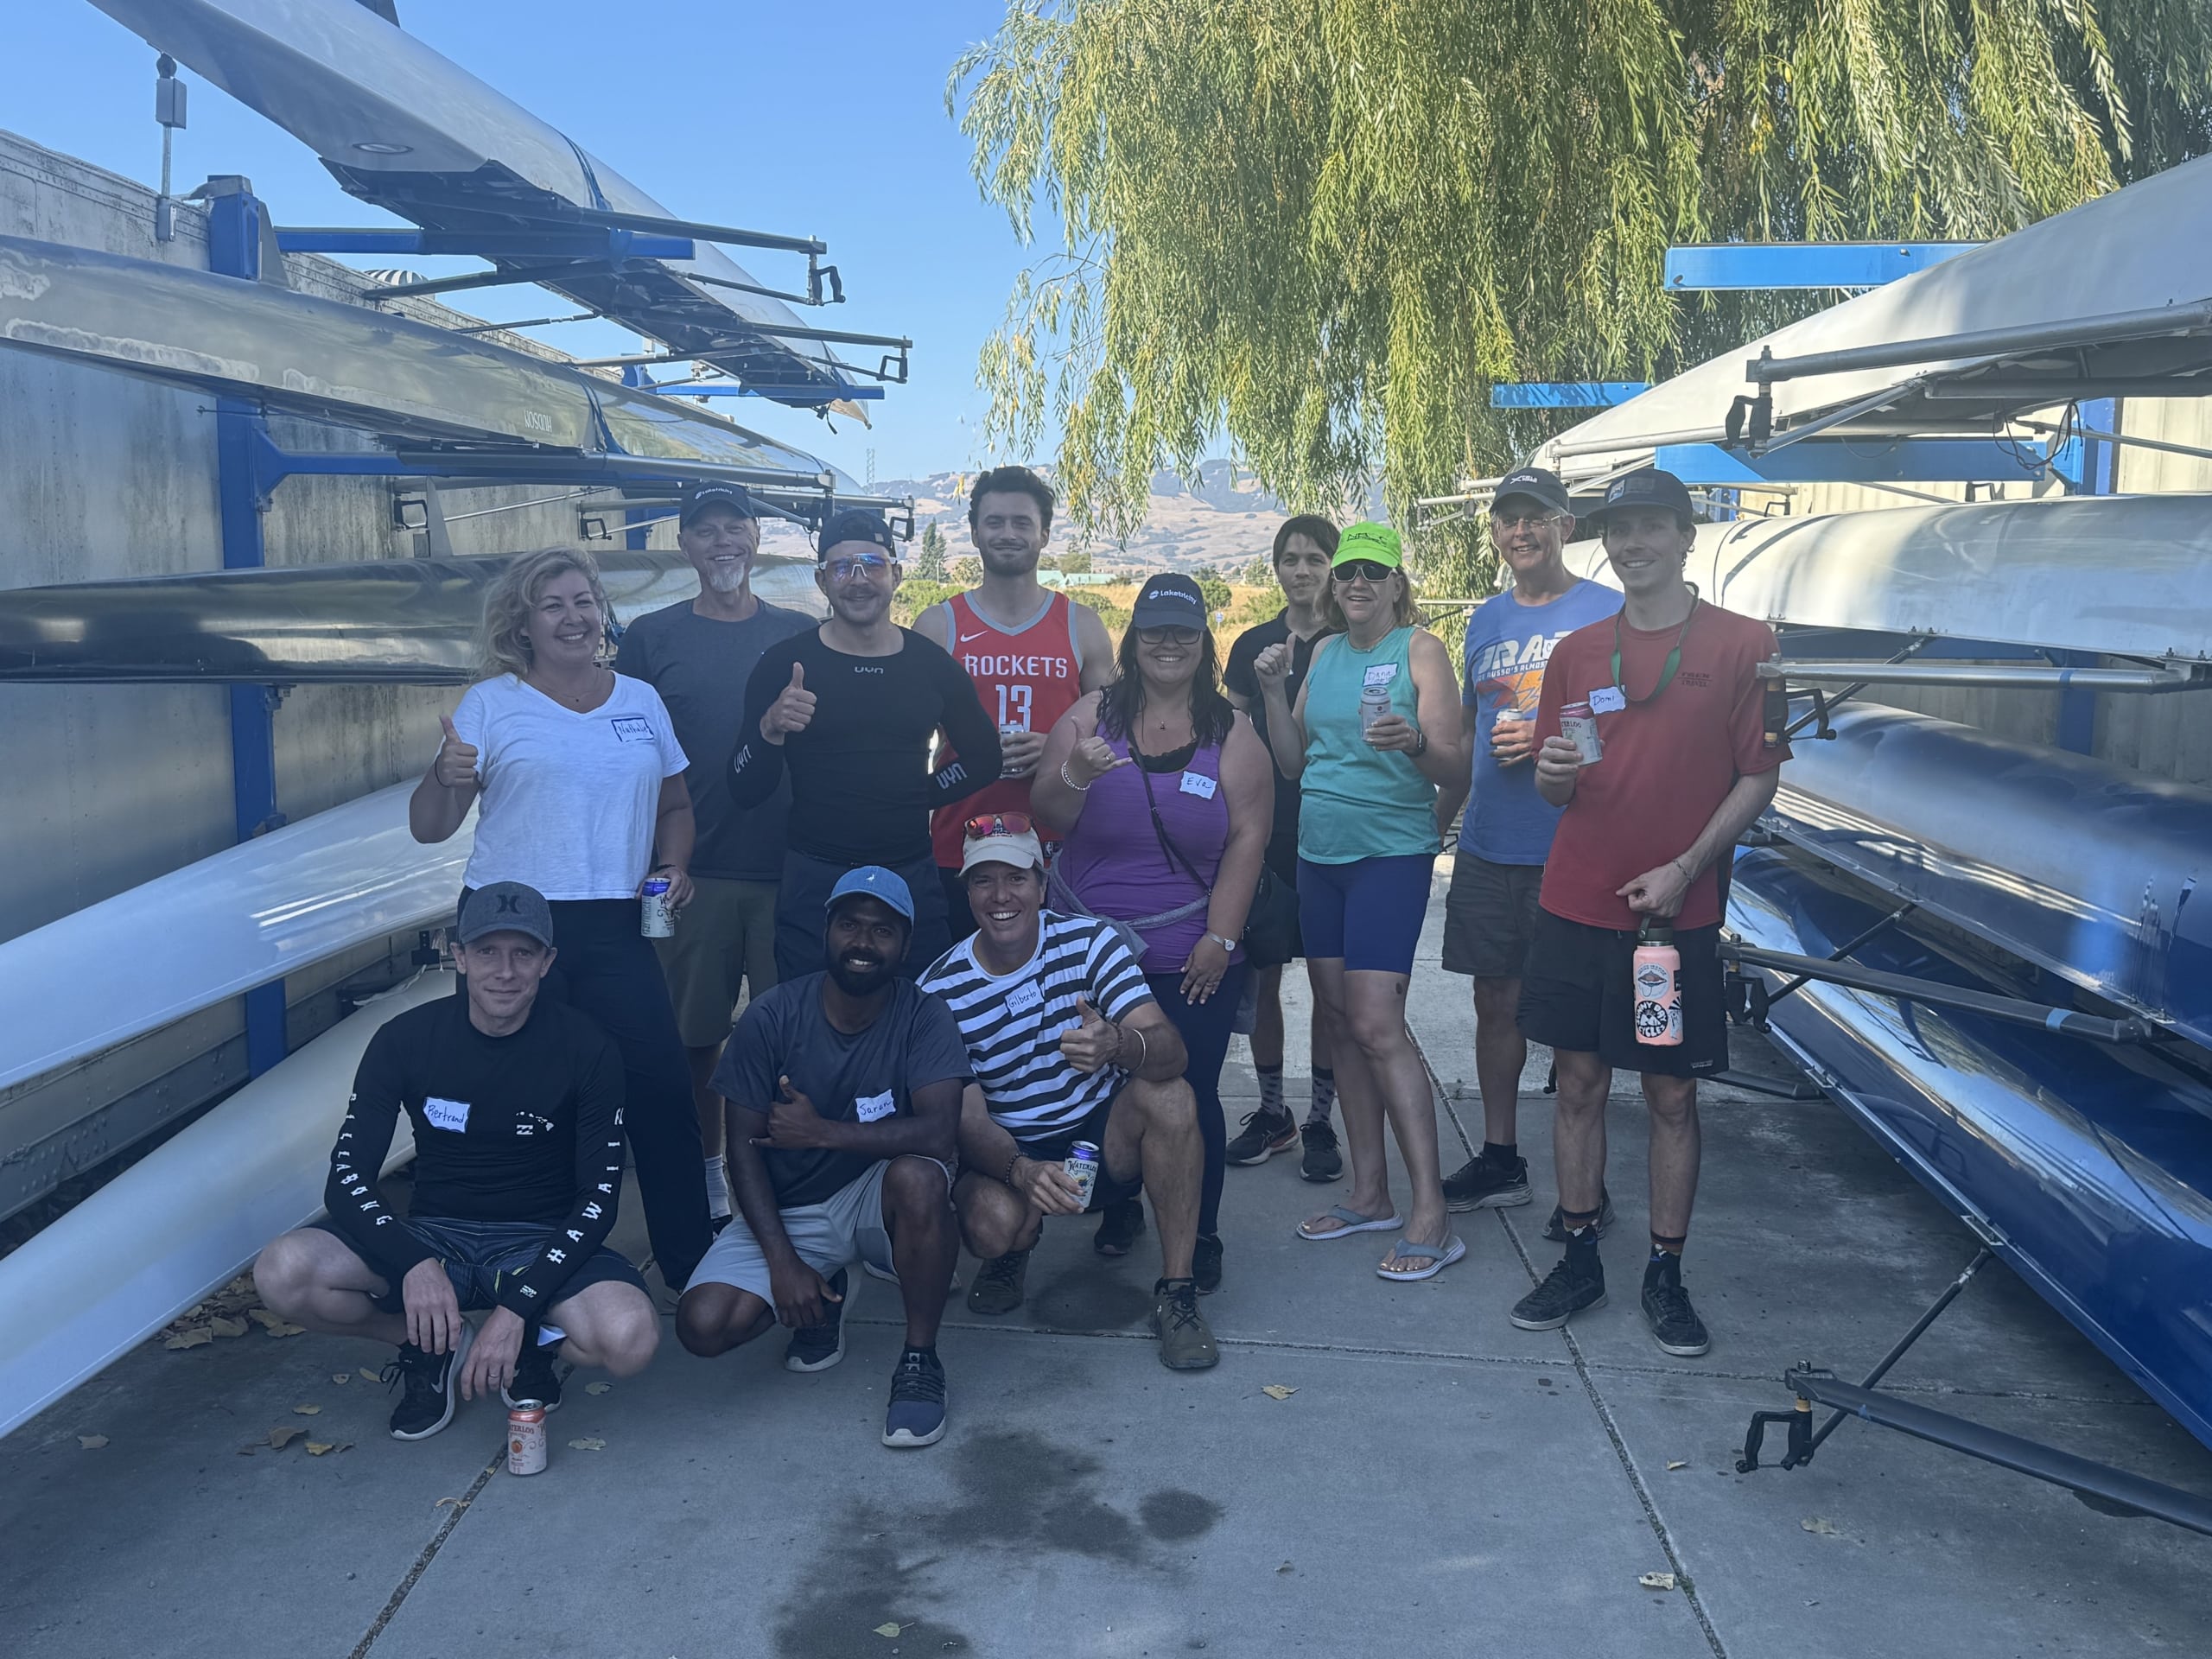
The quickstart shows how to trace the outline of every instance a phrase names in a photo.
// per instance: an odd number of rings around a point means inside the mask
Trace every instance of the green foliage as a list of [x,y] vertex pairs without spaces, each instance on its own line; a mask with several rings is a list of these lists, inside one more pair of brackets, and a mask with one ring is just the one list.
[[1200,566],[1192,572],[1192,578],[1199,587],[1205,604],[1210,613],[1224,612],[1230,605],[1232,596],[1230,584],[1224,580],[1213,566]]
[[964,556],[952,562],[950,571],[952,583],[963,589],[973,588],[982,582],[982,570],[980,557],[974,556]]
[[1274,586],[1275,581],[1272,562],[1267,556],[1259,556],[1250,561],[1237,579],[1246,585],[1262,588]]
[[1065,551],[1058,556],[1058,567],[1065,575],[1088,575],[1092,573],[1093,563],[1091,552],[1086,549]]
[[946,580],[948,575],[946,539],[940,526],[932,522],[924,527],[912,570],[912,578],[921,582],[941,582]]
[[947,88],[983,191],[1027,237],[1040,200],[1063,226],[1062,243],[1020,278],[979,367],[992,399],[986,442],[1029,454],[1058,428],[1058,486],[1077,525],[1125,537],[1144,513],[1149,476],[1163,465],[1189,472],[1225,435],[1268,487],[1298,509],[1338,509],[1379,473],[1394,517],[1469,474],[1493,473],[1573,416],[1489,409],[1497,380],[1659,378],[1826,302],[1827,296],[1669,297],[1661,285],[1663,249],[1677,240],[1986,238],[2212,146],[2212,5],[2191,0],[1567,0],[1545,8],[1493,0],[1012,0],[998,34],[957,64]]
[[944,601],[962,590],[958,584],[911,576],[901,582],[893,597],[892,617],[901,626],[911,626],[919,613],[932,605]]

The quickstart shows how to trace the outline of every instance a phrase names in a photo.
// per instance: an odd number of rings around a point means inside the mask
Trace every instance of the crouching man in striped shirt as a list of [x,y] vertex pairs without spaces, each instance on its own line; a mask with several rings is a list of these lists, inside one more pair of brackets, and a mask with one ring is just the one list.
[[1077,1216],[1086,1206],[1063,1165],[1074,1144],[1086,1141],[1101,1147],[1101,1166],[1088,1207],[1094,1211],[1148,1192],[1161,1242],[1162,1265],[1151,1318],[1163,1364],[1176,1370],[1207,1370],[1219,1360],[1214,1337],[1198,1309],[1192,1266],[1204,1154],[1180,1034],[1151,995],[1138,963],[1111,923],[1043,909],[1045,855],[1027,816],[1007,811],[975,816],[965,823],[961,871],[978,931],[928,967],[917,983],[945,1001],[959,1027],[976,1081],[964,1094],[959,1137],[963,1171],[953,1194],[966,1247],[984,1262],[967,1300],[974,1313],[1002,1315],[1020,1305],[1027,1262],[1046,1215]]

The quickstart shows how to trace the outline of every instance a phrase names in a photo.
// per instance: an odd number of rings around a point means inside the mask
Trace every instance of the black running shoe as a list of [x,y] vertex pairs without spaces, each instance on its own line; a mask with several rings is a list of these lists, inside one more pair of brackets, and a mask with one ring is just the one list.
[[[1568,1236],[1561,1207],[1555,1205],[1548,1219],[1542,1236],[1549,1242],[1564,1243]],[[1614,1207],[1609,1193],[1601,1187],[1601,1201],[1599,1215],[1594,1229],[1597,1237],[1603,1238],[1609,1232],[1615,1220]]]
[[1302,1179],[1317,1183],[1333,1182],[1342,1175],[1343,1163],[1335,1131],[1328,1121],[1308,1121],[1300,1130],[1305,1146],[1300,1171]]
[[513,1381],[501,1390],[502,1402],[512,1410],[522,1400],[537,1401],[548,1413],[558,1408],[562,1402],[562,1380],[556,1363],[561,1343],[538,1343],[535,1328],[525,1331],[525,1348],[518,1359]]
[[787,1345],[785,1361],[787,1370],[809,1374],[828,1370],[839,1363],[845,1354],[845,1343],[842,1322],[849,1283],[847,1271],[842,1268],[827,1281],[829,1288],[841,1299],[836,1302],[824,1301],[825,1320],[819,1325],[795,1329]]
[[1604,1305],[1606,1296],[1603,1271],[1594,1238],[1580,1241],[1570,1240],[1564,1257],[1542,1282],[1516,1305],[1509,1318],[1517,1329],[1541,1332],[1563,1327],[1573,1314]]
[[1103,1256],[1120,1257],[1128,1254],[1137,1238],[1144,1232],[1146,1224],[1141,1199],[1132,1198],[1106,1206],[1094,1240],[1094,1249]]
[[944,1369],[935,1352],[906,1349],[893,1376],[882,1445],[902,1448],[930,1446],[942,1438],[946,1427],[947,1385]]
[[1219,1235],[1199,1234],[1195,1242],[1193,1254],[1193,1274],[1199,1294],[1210,1294],[1217,1291],[1222,1284],[1224,1246]]
[[1441,1183],[1448,1210],[1465,1212],[1488,1207],[1516,1207],[1532,1202],[1526,1160],[1516,1155],[1506,1161],[1492,1161],[1486,1151],[1479,1154]]
[[1648,1266],[1642,1296],[1642,1309],[1655,1340],[1662,1351],[1676,1357],[1699,1357],[1708,1351],[1710,1344],[1707,1327],[1695,1312],[1681,1281],[1679,1259],[1669,1254],[1662,1262]]
[[381,1371],[378,1378],[388,1386],[397,1382],[404,1386],[402,1395],[390,1418],[390,1432],[394,1439],[418,1441],[437,1434],[449,1424],[458,1404],[458,1373],[474,1339],[473,1328],[463,1319],[454,1347],[444,1356],[433,1356],[411,1343],[402,1344],[396,1356]]
[[1026,1274],[1031,1253],[1026,1249],[1014,1251],[985,1262],[978,1270],[968,1294],[967,1304],[971,1313],[995,1317],[1010,1313],[1020,1306],[1025,1296]]
[[1300,1143],[1297,1126],[1287,1110],[1271,1112],[1262,1109],[1245,1116],[1242,1131],[1228,1142],[1225,1154],[1228,1164],[1249,1166],[1262,1164],[1277,1154],[1287,1151]]

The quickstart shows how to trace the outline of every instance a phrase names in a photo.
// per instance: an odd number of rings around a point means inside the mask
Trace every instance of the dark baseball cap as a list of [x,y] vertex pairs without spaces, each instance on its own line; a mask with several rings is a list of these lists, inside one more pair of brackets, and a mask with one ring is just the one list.
[[761,515],[758,505],[741,486],[726,481],[711,480],[688,485],[681,498],[679,524],[687,528],[700,513],[711,507],[723,507],[744,518],[758,521]]
[[1586,515],[1586,522],[1600,529],[1605,516],[1617,510],[1637,507],[1656,507],[1672,512],[1686,524],[1695,524],[1696,514],[1688,487],[1675,474],[1654,467],[1646,467],[1624,475],[1607,485],[1603,502]]
[[1526,496],[1554,512],[1572,516],[1573,509],[1569,494],[1560,478],[1554,472],[1540,467],[1524,467],[1510,473],[1499,480],[1491,504],[1493,512],[1512,496]]
[[1132,624],[1137,627],[1171,626],[1205,627],[1208,619],[1203,592],[1193,579],[1170,572],[1147,579],[1132,608]]
[[817,556],[826,556],[831,548],[846,542],[865,542],[878,545],[895,559],[899,556],[897,542],[883,515],[868,509],[851,508],[835,512],[824,524],[817,542]]
[[461,943],[465,945],[491,933],[511,931],[523,933],[550,947],[554,944],[553,925],[548,902],[537,890],[520,882],[498,881],[470,893],[461,906],[456,933]]

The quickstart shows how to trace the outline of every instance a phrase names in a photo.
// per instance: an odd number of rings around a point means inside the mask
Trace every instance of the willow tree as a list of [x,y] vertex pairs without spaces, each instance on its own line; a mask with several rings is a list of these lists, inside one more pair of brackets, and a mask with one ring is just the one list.
[[1663,250],[1682,240],[1987,238],[2207,149],[2212,98],[2212,4],[2206,0],[1014,0],[999,33],[955,67],[946,98],[973,146],[976,178],[1027,238],[1043,215],[1054,243],[1020,280],[980,362],[994,442],[1035,454],[1057,430],[1060,481],[1079,521],[1126,535],[1160,465],[1189,470],[1225,435],[1268,486],[1299,505],[1336,504],[1377,476],[1395,506],[1504,462],[1543,433],[1547,418],[1490,410],[1496,380],[1661,377],[1779,318],[1777,302],[1669,297],[1662,289]]

